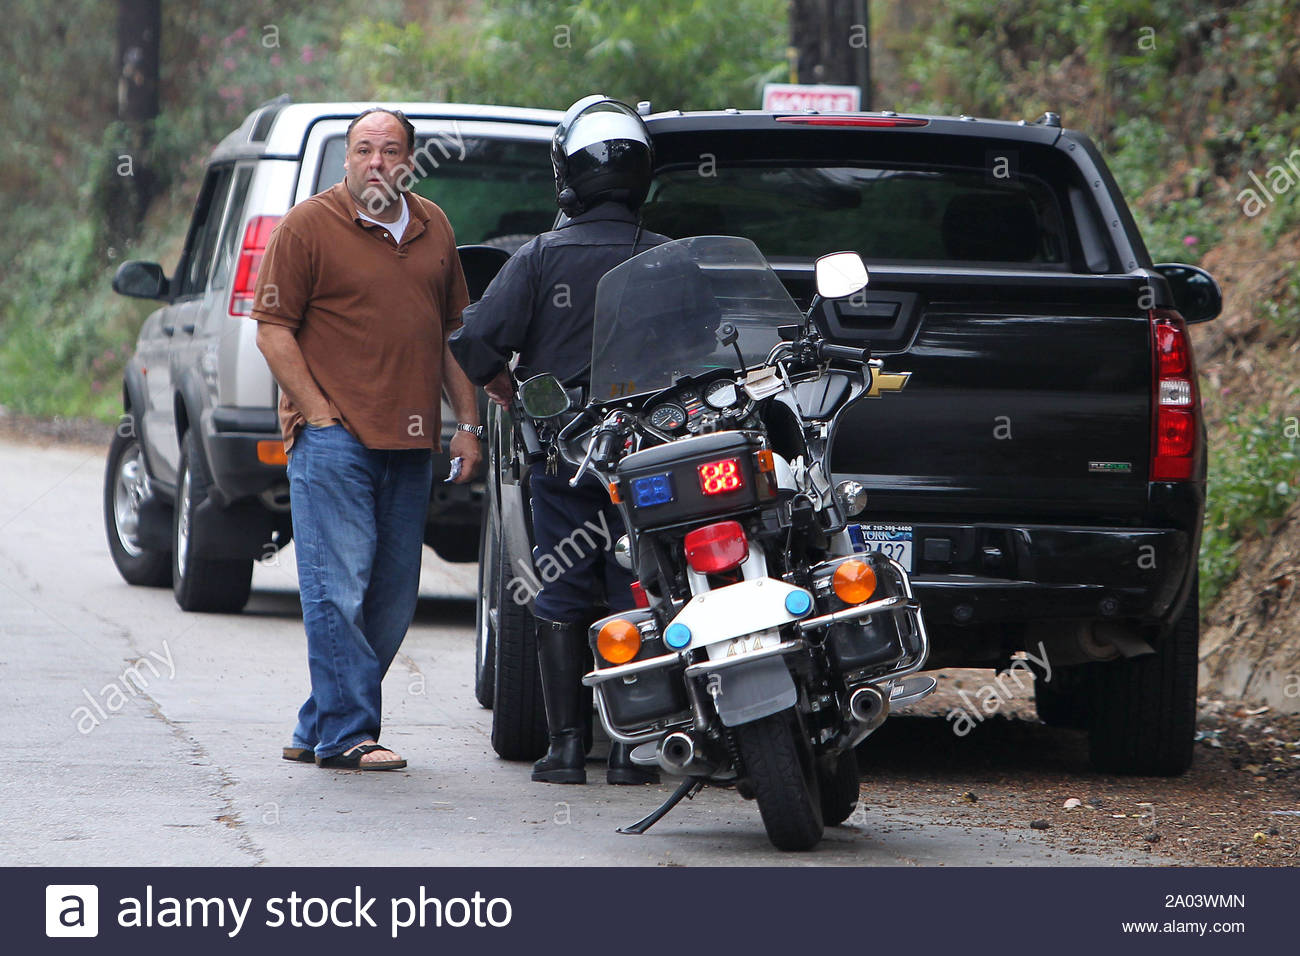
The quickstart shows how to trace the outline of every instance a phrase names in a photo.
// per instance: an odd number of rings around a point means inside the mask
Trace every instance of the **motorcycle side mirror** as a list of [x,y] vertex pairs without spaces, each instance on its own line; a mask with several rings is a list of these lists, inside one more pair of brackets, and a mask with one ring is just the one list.
[[866,266],[857,252],[847,251],[824,255],[816,260],[815,273],[817,291],[820,296],[828,299],[841,298],[854,294],[867,286],[869,278]]
[[559,379],[550,374],[539,374],[528,379],[519,385],[518,390],[519,401],[525,413],[533,419],[549,419],[567,412],[571,406],[570,398]]

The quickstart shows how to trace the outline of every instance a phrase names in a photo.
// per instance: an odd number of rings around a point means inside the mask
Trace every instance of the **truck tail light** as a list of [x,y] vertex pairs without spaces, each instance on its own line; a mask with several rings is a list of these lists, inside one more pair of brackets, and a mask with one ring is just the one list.
[[735,568],[748,558],[748,542],[742,526],[737,521],[724,521],[702,527],[689,532],[685,538],[684,547],[687,560],[693,570],[702,574],[719,574]]
[[739,458],[727,458],[699,465],[697,469],[703,494],[707,496],[727,494],[738,490],[745,486]]
[[254,295],[259,268],[271,233],[280,220],[280,216],[265,215],[251,217],[245,230],[233,281],[229,311],[230,316],[246,316],[251,313],[254,302]]
[[1201,432],[1200,405],[1191,347],[1183,318],[1177,311],[1169,309],[1152,309],[1150,315],[1154,350],[1153,431],[1150,481],[1178,481],[1192,479],[1198,462],[1198,438]]

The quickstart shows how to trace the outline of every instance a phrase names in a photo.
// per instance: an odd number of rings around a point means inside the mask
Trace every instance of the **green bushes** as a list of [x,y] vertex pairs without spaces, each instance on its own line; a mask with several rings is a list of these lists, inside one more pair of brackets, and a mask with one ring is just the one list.
[[1271,526],[1300,496],[1300,452],[1295,418],[1280,417],[1274,409],[1231,410],[1225,415],[1222,440],[1211,445],[1206,515],[1202,541],[1200,587],[1201,606],[1208,609],[1237,572],[1240,564],[1239,549],[1243,539],[1252,534],[1267,534]]

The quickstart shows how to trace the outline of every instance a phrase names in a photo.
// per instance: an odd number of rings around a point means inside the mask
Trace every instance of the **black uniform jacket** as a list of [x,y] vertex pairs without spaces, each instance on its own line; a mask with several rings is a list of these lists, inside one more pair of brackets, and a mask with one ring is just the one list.
[[452,353],[472,382],[483,386],[504,369],[513,353],[520,353],[520,365],[534,374],[550,372],[567,385],[586,384],[592,351],[592,327],[597,283],[605,273],[637,254],[668,240],[660,234],[638,230],[636,215],[619,203],[599,204],[554,230],[535,237],[516,252],[490,284],[480,300],[463,311],[463,326],[448,339]]

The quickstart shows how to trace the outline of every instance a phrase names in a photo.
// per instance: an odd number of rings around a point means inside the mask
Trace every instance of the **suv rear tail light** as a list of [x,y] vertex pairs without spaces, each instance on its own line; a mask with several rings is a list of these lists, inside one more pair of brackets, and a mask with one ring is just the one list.
[[693,570],[702,574],[718,574],[737,568],[748,556],[748,542],[742,526],[737,521],[725,521],[698,528],[688,533],[685,538],[684,547],[687,560]]
[[1153,436],[1150,481],[1190,480],[1193,476],[1198,461],[1198,437],[1201,431],[1199,398],[1190,344],[1184,321],[1176,310],[1154,308],[1150,313],[1154,351]]
[[271,233],[281,217],[268,215],[251,217],[247,225],[240,251],[233,284],[229,309],[229,314],[233,316],[248,316],[252,310],[258,271]]

